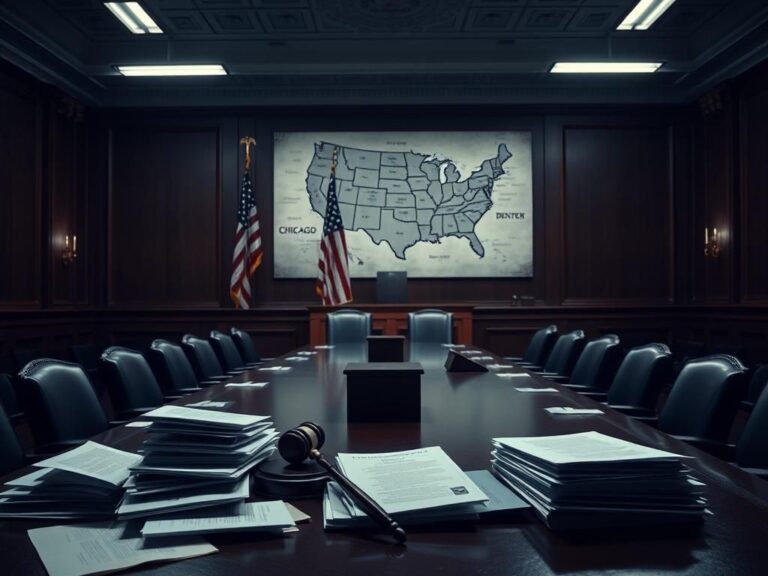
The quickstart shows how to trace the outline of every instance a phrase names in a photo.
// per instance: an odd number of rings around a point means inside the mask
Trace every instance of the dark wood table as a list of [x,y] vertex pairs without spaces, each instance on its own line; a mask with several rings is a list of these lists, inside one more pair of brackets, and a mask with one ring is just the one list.
[[[464,525],[438,526],[409,531],[407,547],[397,547],[387,535],[358,532],[324,532],[320,499],[295,501],[295,505],[313,517],[311,524],[302,524],[298,533],[275,540],[254,535],[220,536],[210,538],[221,552],[212,556],[147,567],[133,571],[173,575],[235,575],[352,574],[381,575],[480,574],[489,575],[578,573],[763,575],[768,569],[768,484],[728,464],[700,452],[653,429],[607,409],[605,415],[554,417],[543,411],[548,406],[595,407],[593,402],[564,389],[560,394],[525,394],[513,390],[525,381],[501,379],[493,373],[476,374],[446,373],[443,366],[447,348],[427,345],[410,351],[411,360],[423,363],[421,423],[347,424],[343,370],[348,362],[364,360],[364,345],[323,350],[306,362],[291,363],[292,369],[284,373],[256,372],[238,378],[271,381],[265,389],[210,387],[177,403],[183,404],[203,399],[234,400],[234,411],[255,414],[271,414],[281,432],[308,419],[323,425],[328,437],[323,452],[331,458],[337,451],[376,452],[439,445],[465,470],[489,468],[491,437],[547,435],[593,430],[697,458],[691,464],[705,484],[712,515],[699,530],[685,532],[675,528],[617,532],[608,531],[562,534],[551,532],[532,515],[525,514],[506,520]],[[26,529],[44,524],[22,520],[0,522],[0,574],[41,575],[46,573],[26,534]],[[142,429],[119,427],[94,439],[125,450],[136,450],[145,435]]]

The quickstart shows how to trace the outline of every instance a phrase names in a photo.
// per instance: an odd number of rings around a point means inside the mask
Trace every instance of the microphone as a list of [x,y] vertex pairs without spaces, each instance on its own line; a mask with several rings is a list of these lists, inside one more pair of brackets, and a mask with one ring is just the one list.
[[278,450],[285,460],[293,464],[298,464],[308,458],[317,462],[344,490],[367,515],[381,526],[388,530],[398,543],[404,543],[408,537],[402,527],[383,510],[371,497],[328,462],[319,450],[325,442],[325,433],[319,425],[311,422],[305,422],[284,433],[278,441]]

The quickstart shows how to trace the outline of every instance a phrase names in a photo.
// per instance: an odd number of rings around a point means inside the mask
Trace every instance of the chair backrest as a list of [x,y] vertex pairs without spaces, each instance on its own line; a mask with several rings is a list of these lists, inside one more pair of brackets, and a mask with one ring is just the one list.
[[609,334],[588,342],[583,349],[574,367],[569,380],[573,384],[582,385],[590,389],[602,391],[607,390],[612,381],[621,360],[621,349],[620,340],[617,335]]
[[24,458],[22,450],[12,425],[2,406],[0,406],[0,477],[12,471],[22,467],[24,463]]
[[688,361],[678,375],[659,417],[659,429],[667,433],[680,436],[688,436],[716,442],[725,442],[731,425],[744,391],[746,369],[736,357],[726,355],[712,355]]
[[550,354],[544,367],[545,371],[569,377],[586,343],[586,339],[583,330],[576,330],[559,336]]
[[223,374],[223,370],[214,350],[208,340],[197,337],[193,335],[188,334],[182,337],[182,348],[186,354],[191,363],[199,381],[203,381]]
[[243,360],[248,363],[256,363],[261,361],[261,357],[258,353],[251,337],[249,333],[232,326],[230,330],[231,336]]
[[357,310],[351,309],[343,309],[327,314],[327,338],[328,344],[354,343],[366,343],[366,339],[371,331],[371,314]]
[[672,378],[673,364],[671,351],[665,344],[657,343],[651,343],[631,349],[626,355],[620,365],[611,385],[608,390],[607,401],[609,405],[634,407],[649,410],[654,409],[663,384]]
[[168,393],[186,389],[199,387],[199,383],[192,366],[187,356],[179,345],[162,339],[155,339],[147,352],[147,359],[161,388]]
[[746,399],[750,403],[754,405],[760,397],[768,382],[768,365],[761,365],[753,373],[749,383]]
[[550,325],[537,331],[531,339],[525,354],[523,358],[523,362],[537,366],[544,366],[548,357],[551,352],[554,345],[557,340],[557,325]]
[[763,390],[754,405],[736,445],[735,454],[735,463],[741,467],[750,468],[768,469],[768,390]]
[[13,385],[13,381],[10,375],[6,374],[0,374],[0,404],[4,409],[8,417],[12,419],[22,414],[21,408]]
[[100,358],[100,364],[116,413],[123,415],[139,410],[163,406],[164,400],[163,395],[158,383],[148,363],[140,352],[122,347],[115,346],[105,349]]
[[19,385],[17,389],[36,445],[42,445],[68,441],[84,440],[107,429],[108,423],[103,411],[90,382],[82,367],[73,363],[49,359],[37,359],[27,364],[19,374]]
[[448,344],[453,342],[452,333],[453,322],[452,313],[447,312],[437,309],[425,309],[418,311],[409,313],[408,318],[410,341],[416,343],[444,343]]
[[245,364],[232,338],[228,335],[216,330],[211,331],[209,340],[220,363],[226,371],[241,369]]

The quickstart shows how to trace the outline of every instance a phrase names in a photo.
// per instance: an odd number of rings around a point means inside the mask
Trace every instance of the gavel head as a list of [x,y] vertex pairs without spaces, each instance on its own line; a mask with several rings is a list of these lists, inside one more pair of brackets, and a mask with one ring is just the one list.
[[319,450],[325,442],[325,435],[323,429],[317,424],[310,422],[304,422],[298,426],[283,433],[278,442],[278,449],[282,457],[290,463],[297,464],[302,462],[309,457],[311,450],[315,449]]

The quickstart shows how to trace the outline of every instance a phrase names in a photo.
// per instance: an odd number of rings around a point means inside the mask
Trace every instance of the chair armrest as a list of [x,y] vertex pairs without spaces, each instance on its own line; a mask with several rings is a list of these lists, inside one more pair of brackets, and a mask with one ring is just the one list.
[[224,380],[204,380],[199,382],[201,389],[205,387],[206,387],[218,384],[224,382]]
[[235,370],[227,371],[227,375],[231,376],[235,376],[247,373],[250,370],[246,369],[237,369]]
[[553,373],[539,373],[539,375],[547,379],[564,385],[569,387],[568,377],[559,374]]
[[575,390],[580,394],[595,401],[600,402],[604,402],[607,398],[607,393],[603,392],[586,390],[579,390]]
[[698,437],[673,435],[677,439],[685,442],[695,447],[712,455],[727,461],[733,461],[735,454],[735,445],[728,444]]
[[624,405],[618,405],[606,404],[607,406],[628,416],[636,418],[655,418],[656,416],[652,410],[636,406]]
[[263,361],[259,361],[261,362],[254,362],[246,363],[244,366],[244,367],[251,368],[257,367],[262,365],[263,363]]
[[170,395],[165,395],[164,397],[164,401],[167,402],[172,402],[176,400],[180,400],[186,396],[186,394],[174,394]]
[[219,382],[231,379],[231,377],[232,376],[223,374],[221,375],[211,376],[207,378],[207,381],[210,381]]

